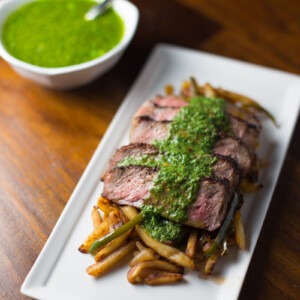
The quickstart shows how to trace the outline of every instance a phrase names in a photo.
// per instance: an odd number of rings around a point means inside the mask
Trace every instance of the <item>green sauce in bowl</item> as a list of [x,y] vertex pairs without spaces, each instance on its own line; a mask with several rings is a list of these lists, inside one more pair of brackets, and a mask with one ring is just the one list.
[[85,13],[97,2],[85,0],[38,0],[25,5],[21,7],[11,14],[6,20],[3,26],[2,41],[5,48],[11,55],[25,62],[42,67],[54,68],[75,65],[95,59],[105,54],[117,45],[122,39],[124,32],[124,26],[123,21],[119,15],[112,9],[107,10],[103,15],[92,21],[88,21],[84,19]]

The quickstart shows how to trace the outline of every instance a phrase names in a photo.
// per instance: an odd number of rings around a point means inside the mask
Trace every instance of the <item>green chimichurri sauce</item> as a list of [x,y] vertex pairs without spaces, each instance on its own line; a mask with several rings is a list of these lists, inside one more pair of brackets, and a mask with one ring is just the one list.
[[[173,237],[177,236],[180,232],[178,223],[184,223],[187,217],[187,209],[196,199],[199,187],[200,180],[211,175],[213,166],[216,161],[216,157],[212,156],[212,150],[220,131],[228,129],[228,121],[224,111],[225,102],[223,99],[215,98],[196,97],[191,100],[188,106],[182,108],[171,124],[168,138],[153,143],[159,150],[160,155],[155,158],[149,156],[133,157],[129,157],[123,160],[120,165],[144,165],[158,168],[159,172],[155,179],[151,189],[149,198],[145,200],[145,209],[175,222],[168,221],[168,230]],[[165,234],[166,228],[163,226],[159,226],[149,218],[144,221],[144,228],[155,238],[161,241],[165,241]]]
[[124,33],[124,26],[123,21],[117,13],[111,8],[101,16],[91,21],[84,20],[85,13],[97,2],[86,0],[38,0],[25,5],[20,8],[11,14],[6,20],[3,27],[2,40],[7,51],[13,56],[21,60],[38,66],[47,67],[61,67],[79,64],[99,57],[106,53],[119,43]]
[[153,213],[151,208],[144,207],[143,211],[144,215],[144,219],[141,225],[154,239],[164,242],[171,242],[178,241],[182,236],[183,228],[184,228],[182,224],[174,222],[168,219],[162,217],[157,214]]

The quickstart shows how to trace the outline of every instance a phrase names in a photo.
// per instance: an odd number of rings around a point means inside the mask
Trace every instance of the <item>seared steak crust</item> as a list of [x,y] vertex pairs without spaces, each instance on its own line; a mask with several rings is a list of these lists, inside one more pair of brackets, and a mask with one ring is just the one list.
[[227,137],[218,141],[215,146],[213,150],[214,153],[217,154],[230,157],[231,158],[236,161],[237,165],[241,172],[242,176],[246,176],[250,169],[255,157],[249,150],[245,144],[241,141],[241,139],[234,137]]
[[258,139],[260,131],[260,130],[257,126],[250,123],[238,117],[233,116],[229,114],[229,118],[230,126],[233,132],[234,136],[240,138],[248,148],[249,150],[254,152],[258,144]]
[[228,103],[226,105],[226,111],[228,114],[241,119],[254,126],[260,131],[261,129],[261,123],[257,116],[255,114],[245,110],[238,106]]
[[237,185],[238,185],[240,178],[240,171],[238,168],[236,161],[231,158],[228,156],[223,156],[219,154],[215,154],[214,156],[217,157],[217,162],[214,164],[212,172],[214,177],[217,178],[223,179],[223,178],[227,179],[229,185],[230,193],[231,195],[234,190]]

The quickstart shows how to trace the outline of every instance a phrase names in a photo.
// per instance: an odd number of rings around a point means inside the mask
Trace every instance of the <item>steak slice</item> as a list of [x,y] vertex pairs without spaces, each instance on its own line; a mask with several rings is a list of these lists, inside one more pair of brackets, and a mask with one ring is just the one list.
[[256,148],[258,145],[258,139],[260,131],[258,129],[255,125],[253,125],[242,119],[231,115],[229,115],[229,118],[230,126],[233,132],[234,136],[239,138],[243,141],[250,151],[254,152]]
[[209,231],[212,231],[220,227],[227,211],[228,207],[231,197],[229,190],[229,186],[227,180],[223,179],[215,178],[209,178],[200,182],[199,192],[196,200],[188,209],[187,214],[188,218],[186,224],[194,227],[203,228]]
[[134,117],[131,125],[130,138],[131,143],[150,143],[156,140],[161,140],[166,138],[168,134],[168,125],[179,112],[182,107],[188,105],[186,101],[181,98],[173,96],[168,96],[164,97],[157,97],[151,100],[146,101],[143,105],[139,108]]
[[179,107],[172,107],[160,106],[155,103],[156,102],[150,101],[146,101],[138,110],[134,116],[135,117],[147,116],[154,120],[155,121],[170,121],[174,119],[174,118],[179,112],[181,108]]
[[150,118],[147,116],[141,116],[133,119],[133,120],[130,133],[130,142],[133,143],[146,143],[150,144],[151,143],[155,140],[162,140],[168,137],[169,131],[168,127],[170,123],[170,121],[155,121]]
[[164,107],[168,107],[179,108],[185,106],[189,105],[188,104],[183,98],[172,95],[167,95],[169,96],[161,97],[157,97],[151,100],[154,103],[159,106]]
[[157,174],[157,170],[155,169],[143,166],[129,166],[127,167],[116,167],[112,169],[106,174],[105,178],[105,182],[102,194],[102,196],[110,200],[119,204],[124,205],[134,206],[139,208],[144,203],[144,199],[148,197],[153,180]]
[[240,179],[240,173],[234,160],[229,157],[218,155],[216,155],[218,159],[214,165],[212,170],[213,176],[200,181],[199,192],[195,202],[188,208],[187,214],[188,216],[186,224],[192,226],[206,229],[207,230],[212,231],[220,227],[227,211],[230,200]]
[[145,155],[158,155],[158,150],[156,147],[149,144],[141,143],[134,143],[127,145],[117,149],[115,153],[110,160],[106,170],[103,175],[102,178],[104,179],[106,175],[112,168],[116,167],[118,163],[125,159],[127,157],[137,157]]
[[262,130],[261,129],[261,123],[259,119],[255,114],[245,110],[245,109],[229,103],[226,103],[226,108],[225,108],[227,113],[233,116],[241,119],[245,121],[253,126],[257,128],[258,131]]
[[230,194],[232,194],[234,191],[239,182],[240,178],[240,172],[237,165],[236,161],[231,158],[227,156],[223,156],[218,154],[215,154],[218,160],[217,161],[213,166],[212,173],[214,178],[226,179],[228,181]]
[[213,151],[215,154],[219,154],[223,156],[227,156],[233,159],[237,164],[239,169],[241,170],[242,176],[244,176],[248,173],[255,158],[255,156],[250,152],[246,146],[240,139],[233,137],[227,137],[218,141],[214,147]]

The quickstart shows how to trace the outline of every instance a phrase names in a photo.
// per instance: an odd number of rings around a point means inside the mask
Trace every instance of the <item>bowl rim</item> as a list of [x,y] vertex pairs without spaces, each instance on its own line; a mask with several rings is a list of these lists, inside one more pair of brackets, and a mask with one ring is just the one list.
[[[1,34],[2,32],[2,27],[5,19],[1,22],[0,27],[0,56],[6,61],[14,66],[36,73],[43,75],[58,75],[75,72],[91,68],[107,61],[111,58],[118,54],[127,47],[134,35],[136,31],[138,23],[139,17],[139,11],[137,7],[132,3],[126,0],[115,0],[111,3],[113,7],[120,16],[124,23],[125,28],[123,36],[119,43],[110,50],[103,55],[99,57],[79,64],[62,67],[57,67],[51,68],[43,67],[31,64],[21,60],[11,55],[5,48],[2,42]],[[133,24],[128,31],[126,28],[126,23],[125,19],[122,15],[122,9],[119,9],[123,6],[127,9],[131,10],[134,17],[132,21]],[[3,11],[3,7],[15,3],[20,2],[18,6],[10,12],[11,13],[24,4],[36,1],[36,0],[27,0],[22,1],[16,0],[8,0],[0,3],[0,20],[1,18],[1,11]]]

